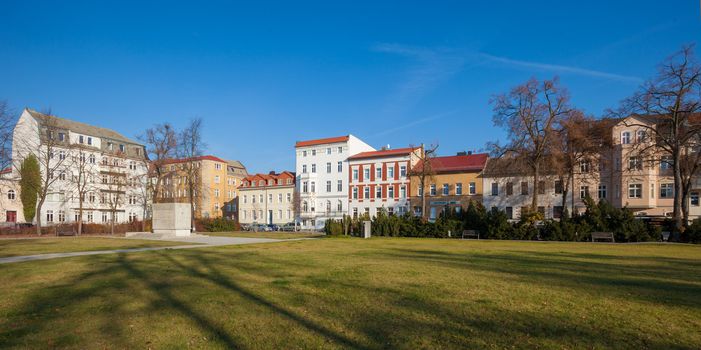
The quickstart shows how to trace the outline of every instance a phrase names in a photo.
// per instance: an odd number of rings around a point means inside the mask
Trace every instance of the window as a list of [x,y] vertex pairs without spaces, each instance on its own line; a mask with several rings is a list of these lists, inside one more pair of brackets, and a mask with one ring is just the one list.
[[220,184],[220,176],[218,175],[217,174],[214,178],[214,183],[218,184],[219,182]]
[[378,199],[382,198],[382,187],[378,185],[378,186],[375,187],[375,198],[379,198]]
[[406,198],[406,185],[405,187],[404,185],[400,187],[400,197],[402,198]]
[[268,203],[273,203],[273,196],[272,194],[268,194]]
[[338,161],[337,166],[337,172],[341,173],[343,170],[343,163],[342,161]]
[[332,153],[332,152],[330,147],[326,149],[326,154],[329,155]]
[[343,147],[341,146],[338,147],[338,152],[339,154],[343,153]]
[[247,204],[247,195],[243,195],[243,203],[246,204]]
[[263,194],[260,194],[259,197],[259,201],[260,203],[264,203],[264,201]]
[[332,166],[330,162],[327,162],[326,165],[326,171],[327,173],[331,173],[332,169]]
[[604,184],[599,184],[598,189],[598,199],[606,199],[607,197],[607,186]]
[[537,208],[537,212],[541,214],[544,218],[545,216],[545,207],[543,206],[538,206]]
[[462,195],[462,183],[456,183],[455,188],[455,194],[458,195]]
[[553,206],[553,218],[558,219],[562,218],[563,212],[564,210],[562,206]]
[[291,193],[287,193],[286,196],[286,202],[289,203],[291,202]]
[[394,178],[394,170],[395,170],[393,166],[389,167],[388,168],[388,178]]
[[14,190],[10,189],[7,193],[7,196],[9,200],[15,200],[16,198],[16,194]]
[[647,136],[646,131],[644,130],[638,130],[636,133],[636,142],[643,142],[646,140]]
[[700,205],[699,200],[699,192],[691,192],[690,195],[690,205],[693,206],[698,206]]
[[436,186],[435,184],[431,184],[430,187],[430,196],[435,196],[436,194]]
[[65,160],[66,156],[65,151],[61,150],[60,152],[59,150],[59,159],[61,160]]
[[283,197],[282,193],[279,193],[278,196],[278,203],[282,203],[283,201]]
[[629,170],[642,170],[642,161],[640,157],[638,156],[632,156],[634,157],[629,157]]
[[88,196],[88,199],[90,203],[94,203],[95,201],[95,194],[94,192],[90,192]]
[[310,188],[312,193],[315,193],[316,191],[315,187],[315,183],[316,182],[312,181],[310,183]]
[[407,167],[403,165],[401,166],[400,167],[400,177],[406,177],[407,172],[406,171]]
[[474,182],[470,182],[469,185],[469,194],[471,195],[475,195],[476,193],[476,183]]
[[660,198],[673,198],[674,196],[674,191],[673,184],[669,183],[665,183],[667,184],[661,184],[660,187]]
[[88,145],[92,145],[92,137],[87,137],[87,143]]
[[672,169],[672,157],[668,155],[664,155],[666,156],[662,156],[660,162],[660,170],[667,170]]
[[353,208],[353,217],[356,218],[358,217],[358,208]]
[[58,140],[62,142],[63,141],[65,140],[65,133],[59,132],[58,135]]
[[394,191],[394,186],[389,186],[388,189],[388,198],[395,198]]
[[65,215],[65,211],[61,210],[59,211],[58,212],[58,221],[61,222],[65,222],[66,218]]
[[220,163],[216,163],[214,164],[215,166],[215,170],[221,170],[222,166]]
[[508,220],[509,219],[513,219],[513,207],[505,207],[505,212]]
[[47,210],[46,213],[46,221],[48,222],[52,222],[54,221],[54,217],[53,210]]
[[307,201],[303,201],[302,210],[303,212],[307,212],[309,208],[308,206],[308,202]]
[[538,193],[542,195],[546,194],[545,193],[545,182],[543,181],[539,181],[538,184]]
[[307,173],[307,165],[305,164],[306,165],[302,165],[302,173]]
[[119,151],[123,153],[124,151],[125,153],[125,146],[122,144],[120,144],[119,147]]
[[387,207],[387,213],[389,216],[393,216],[394,214],[394,209],[393,207],[389,207],[388,209]]
[[418,196],[421,196],[419,197],[423,196],[424,191],[423,187],[419,186],[418,189]]
[[366,198],[370,198],[370,190],[369,186],[365,186],[364,189],[364,197],[362,198],[368,199]]
[[342,192],[343,188],[343,184],[342,180],[337,180],[337,192]]
[[102,218],[102,222],[104,223],[108,222],[108,214],[107,212],[103,212],[101,216]]
[[370,177],[370,170],[369,168],[365,168],[363,173],[364,175],[364,181],[369,181]]
[[307,152],[305,149],[303,152],[302,150],[303,157],[306,157],[307,156]]
[[509,196],[513,195],[513,183],[511,182],[507,182],[506,185],[506,195]]
[[442,191],[442,195],[444,196],[448,196],[449,194],[450,187],[449,184],[443,184]]
[[376,180],[380,180],[382,177],[382,167],[380,166],[376,166],[375,170],[376,172],[375,176]]
[[219,189],[214,189],[214,195],[217,199],[218,198],[220,193],[219,194]]
[[84,136],[80,135],[79,138],[79,143],[82,144],[84,143]]
[[358,180],[359,176],[359,172],[358,169],[353,169],[353,180]]
[[583,199],[588,197],[589,195],[589,187],[587,186],[580,186],[580,198]]
[[312,150],[311,153],[312,156],[316,156],[316,150]]
[[521,195],[527,195],[529,194],[528,183],[529,182],[521,182]]
[[353,187],[352,191],[352,195],[353,199],[358,199],[358,189],[357,187]]
[[311,173],[316,173],[316,164],[312,164],[311,167]]
[[631,142],[631,133],[627,131],[625,131],[621,133],[621,144],[630,144]]
[[435,207],[431,207],[430,210],[429,219],[431,220],[435,220],[436,218],[436,209]]
[[561,180],[555,180],[554,185],[555,193],[557,194],[561,194],[563,193],[563,189],[562,182]]
[[303,193],[307,193],[308,191],[308,182],[306,181],[303,182],[302,191]]
[[590,161],[588,160],[582,160],[584,161],[580,161],[580,172],[585,173],[590,172]]
[[491,185],[491,195],[494,196],[498,196],[499,192],[498,185],[498,183],[494,182]]
[[329,193],[332,191],[332,182],[330,181],[326,181],[326,192]]
[[629,193],[628,197],[631,198],[642,198],[642,184],[629,184]]
[[89,163],[91,164],[95,164],[96,160],[96,159],[95,155],[91,154],[88,159],[89,159]]

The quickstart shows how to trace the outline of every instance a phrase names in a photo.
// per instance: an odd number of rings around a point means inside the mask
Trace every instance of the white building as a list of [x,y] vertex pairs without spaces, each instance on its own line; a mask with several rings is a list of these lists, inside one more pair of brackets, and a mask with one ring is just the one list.
[[273,224],[282,225],[294,222],[294,204],[295,174],[287,171],[284,171],[278,174],[274,173],[250,175],[242,179],[239,189],[239,211],[238,215],[240,224],[250,224],[254,223],[263,224]]
[[[482,174],[483,184],[483,205],[488,210],[495,208],[505,212],[509,219],[517,220],[521,217],[521,213],[529,208],[532,202],[534,188],[533,179],[524,168],[517,163],[508,159],[490,159]],[[546,219],[560,218],[563,211],[562,201],[563,187],[556,176],[544,173],[540,176],[540,181],[537,210],[543,214]],[[565,205],[570,206],[569,202]]]
[[19,179],[19,171],[22,161],[31,154],[37,157],[43,177],[48,173],[52,179],[46,201],[41,209],[42,225],[77,221],[79,217],[79,194],[83,192],[84,198],[82,221],[88,223],[111,223],[113,213],[117,223],[143,219],[144,212],[148,207],[150,197],[147,191],[147,165],[144,146],[123,136],[115,131],[40,113],[26,108],[21,115],[14,129],[12,142],[13,162],[12,177]]
[[375,149],[353,135],[296,142],[295,146],[296,152],[296,171],[297,181],[296,185],[300,200],[300,206],[297,219],[301,224],[303,229],[322,229],[327,219],[341,219],[344,214],[348,214],[348,186],[349,182],[348,165],[348,157],[363,152],[374,151]]
[[420,146],[397,149],[385,149],[378,151],[363,152],[349,157],[350,180],[349,187],[349,212],[354,217],[366,214],[371,217],[375,216],[382,207],[390,215],[395,214],[402,215],[410,210],[410,171],[420,158],[423,150]]

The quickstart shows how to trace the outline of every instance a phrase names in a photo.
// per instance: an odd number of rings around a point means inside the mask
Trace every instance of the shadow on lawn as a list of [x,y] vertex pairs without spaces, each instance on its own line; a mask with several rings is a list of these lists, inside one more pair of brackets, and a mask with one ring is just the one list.
[[[82,347],[81,337],[88,336],[70,331],[75,328],[61,321],[67,312],[69,321],[86,300],[99,298],[99,309],[89,311],[98,322],[104,348],[144,348],[146,339],[132,339],[127,320],[135,313],[126,305],[130,298],[142,298],[148,303],[149,312],[174,313],[193,322],[202,332],[212,335],[220,345],[229,348],[245,348],[251,346],[236,329],[226,329],[218,317],[201,312],[201,300],[182,298],[182,289],[219,288],[223,299],[230,295],[269,311],[282,320],[312,336],[327,339],[326,345],[346,348],[507,347],[585,347],[682,348],[673,338],[655,337],[647,340],[631,328],[602,329],[599,324],[581,321],[578,315],[561,315],[546,309],[518,312],[490,303],[465,303],[453,300],[443,291],[422,293],[429,285],[417,285],[408,280],[405,285],[388,286],[377,280],[363,279],[368,272],[354,270],[364,262],[341,265],[350,271],[329,272],[314,261],[299,261],[286,257],[220,249],[204,251],[162,251],[143,254],[85,258],[96,267],[61,284],[36,291],[17,309],[6,315],[13,318],[9,326],[0,331],[0,347]],[[656,268],[654,260],[641,271],[634,266],[619,266],[614,259],[581,256],[570,253],[455,253],[440,251],[393,248],[378,250],[373,258],[383,260],[421,262],[424,269],[448,266],[503,274],[503,278],[580,288],[584,285],[595,285],[613,296],[628,298],[631,289],[643,300],[688,306],[699,297],[698,277],[685,276],[686,268],[670,276],[652,276],[674,271],[674,264],[684,265],[684,259],[665,261],[673,266]],[[50,344],[34,344],[34,337],[55,327],[66,331]],[[293,309],[291,300],[305,305],[305,315]],[[260,330],[260,337],[281,331],[272,327]],[[301,346],[302,339],[289,338],[290,347]],[[571,258],[583,258],[585,262],[573,262]],[[274,334],[282,339],[293,334]],[[308,283],[313,283],[317,288],[310,291]],[[662,282],[662,277],[679,282]],[[270,282],[264,284],[248,277]],[[613,270],[619,277],[609,276]],[[249,287],[253,282],[258,291]]]

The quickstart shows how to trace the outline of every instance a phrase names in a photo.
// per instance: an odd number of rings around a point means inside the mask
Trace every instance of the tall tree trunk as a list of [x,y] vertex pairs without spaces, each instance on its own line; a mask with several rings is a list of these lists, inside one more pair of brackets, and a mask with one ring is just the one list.
[[673,153],[674,163],[674,182],[673,217],[674,227],[676,232],[683,232],[682,211],[682,183],[680,161],[680,154],[678,149]]
[[533,167],[534,173],[533,172],[534,185],[533,190],[534,188],[532,199],[531,209],[532,213],[537,211],[538,203],[538,182],[540,174],[540,168],[538,163],[536,162]]
[[41,228],[41,210],[44,202],[44,198],[40,199],[37,205],[36,214],[36,231],[37,235],[41,236],[42,235]]

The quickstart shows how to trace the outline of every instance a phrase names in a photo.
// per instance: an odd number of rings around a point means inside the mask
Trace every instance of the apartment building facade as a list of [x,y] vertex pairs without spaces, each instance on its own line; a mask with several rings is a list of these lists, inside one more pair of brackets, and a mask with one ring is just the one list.
[[[82,221],[88,223],[111,223],[113,219],[118,223],[137,220],[142,220],[150,205],[150,197],[147,190],[148,172],[148,165],[143,145],[127,138],[115,131],[49,115],[43,114],[30,109],[24,109],[13,131],[12,146],[12,173],[7,175],[7,181],[18,181],[21,164],[27,156],[34,155],[39,160],[42,176],[48,174],[51,178],[51,182],[46,200],[42,208],[42,223],[47,225],[77,221],[80,217],[79,195],[84,197]],[[6,194],[15,204],[19,199],[19,190],[14,188],[14,194]],[[20,220],[20,211],[11,214]]]
[[[295,143],[296,163],[296,188],[299,193],[300,201],[300,207],[298,211],[296,221],[301,224],[303,229],[322,229],[327,219],[341,219],[344,214],[348,214],[348,183],[349,179],[348,168],[348,157],[362,152],[375,151],[375,149],[358,138],[352,135],[303,141],[299,141]],[[331,209],[326,207],[331,202]],[[327,185],[331,184],[330,192]]]
[[[411,192],[410,170],[423,156],[423,147],[409,147],[397,149],[384,149],[377,151],[361,152],[348,158],[349,174],[349,189],[348,194],[349,214],[354,217],[365,215],[372,217],[376,216],[379,210],[383,210],[390,215],[402,215],[409,212]],[[330,209],[332,203],[326,202],[326,210]],[[327,191],[332,184],[327,181]]]
[[15,226],[13,224],[25,222],[22,204],[20,198],[20,191],[19,178],[13,177],[12,174],[12,168],[9,167],[0,171],[0,226]]
[[285,171],[279,173],[272,172],[267,174],[261,174],[249,175],[242,180],[239,190],[239,222],[243,224],[250,224],[254,223],[265,224],[274,224],[281,225],[294,222],[295,218],[294,215],[296,203],[295,202],[295,183],[296,177],[293,172]]
[[[215,218],[230,215],[234,210],[238,193],[238,187],[243,179],[247,174],[244,165],[237,161],[228,161],[212,155],[205,155],[187,159],[173,159],[162,162],[162,172],[164,176],[162,182],[161,197],[159,201],[164,202],[189,203],[189,193],[188,176],[194,176],[194,208],[195,218]],[[188,170],[192,166],[193,172]]]
[[[430,158],[430,166],[424,171],[423,161],[419,161],[413,166],[411,174],[411,188],[410,205],[415,216],[422,216],[430,221],[434,220],[447,208],[457,211],[466,209],[471,201],[482,201],[483,186],[481,174],[488,161],[488,154],[469,154],[462,152],[454,156],[445,156]],[[424,189],[421,188],[420,174],[426,173]],[[426,211],[422,212],[422,206],[424,199],[426,203]],[[424,190],[425,196],[421,198]]]

